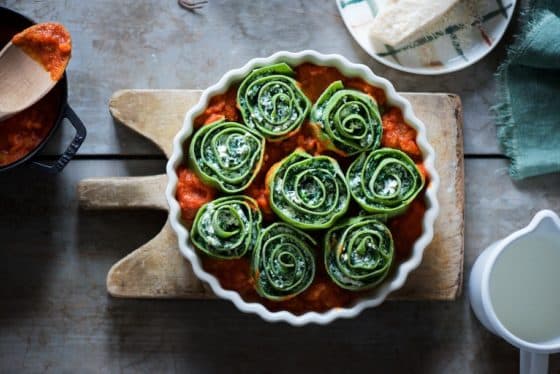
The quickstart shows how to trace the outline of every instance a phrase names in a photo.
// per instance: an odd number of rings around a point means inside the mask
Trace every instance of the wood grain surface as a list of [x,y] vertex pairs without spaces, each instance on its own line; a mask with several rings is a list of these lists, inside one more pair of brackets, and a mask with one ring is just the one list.
[[[187,13],[173,1],[139,0],[58,0],[40,1],[0,0],[0,5],[17,10],[39,22],[56,21],[64,23],[73,35],[73,57],[68,68],[69,102],[88,128],[88,137],[78,155],[58,177],[48,177],[33,168],[20,168],[0,175],[0,373],[263,373],[360,373],[368,370],[383,373],[477,374],[518,373],[518,350],[485,329],[474,317],[465,291],[453,302],[388,302],[351,320],[340,320],[327,326],[294,327],[267,323],[258,317],[238,312],[230,302],[211,300],[138,300],[107,297],[106,274],[112,265],[158,233],[167,218],[165,210],[115,210],[111,212],[79,209],[76,197],[77,183],[86,178],[159,175],[165,171],[165,161],[157,147],[125,126],[116,126],[106,106],[113,92],[123,88],[203,88],[215,83],[218,77],[256,57],[269,55],[279,50],[315,49],[323,53],[340,53],[353,62],[367,64],[375,73],[390,79],[399,91],[455,92],[461,96],[464,113],[465,177],[465,288],[472,263],[485,247],[527,224],[538,210],[548,208],[560,213],[560,173],[513,183],[507,172],[509,161],[499,154],[494,123],[488,109],[495,103],[493,75],[520,23],[516,13],[504,40],[483,60],[462,71],[436,77],[407,74],[380,65],[364,53],[345,30],[334,0],[211,0],[201,11]],[[71,126],[63,126],[48,145],[46,162],[61,154],[75,133]],[[560,374],[560,354],[551,356],[550,373]],[[527,6],[529,0],[520,0],[518,6]]]
[[[13,373],[234,373],[260,373],[264,367],[270,373],[313,373],[322,374],[359,373],[373,365],[378,373],[474,374],[517,373],[518,350],[486,330],[472,313],[466,293],[469,271],[476,257],[491,243],[526,225],[538,210],[548,208],[560,213],[560,173],[513,183],[507,173],[508,160],[466,157],[465,166],[465,278],[462,295],[452,302],[420,301],[387,302],[350,320],[340,320],[327,326],[292,327],[285,324],[271,324],[254,315],[241,314],[229,301],[205,300],[122,299],[107,296],[106,274],[114,263],[156,235],[164,224],[167,214],[160,210],[123,210],[103,211],[79,209],[76,188],[80,180],[110,176],[140,176],[161,174],[165,168],[164,159],[150,160],[73,160],[58,178],[47,178],[37,170],[19,169],[0,175],[0,300],[0,372]],[[551,357],[551,374],[560,373],[560,354]]]
[[[501,43],[481,64],[475,64],[461,71],[436,77],[407,74],[382,65],[371,58],[357,45],[345,28],[334,0],[212,0],[199,12],[187,13],[177,5],[177,1],[135,0],[98,0],[94,1],[72,0],[49,0],[46,6],[44,1],[0,0],[0,4],[20,11],[39,22],[56,20],[65,24],[74,38],[72,59],[67,70],[69,80],[70,104],[88,127],[88,138],[81,150],[82,155],[156,155],[159,151],[142,138],[133,136],[126,127],[115,128],[106,107],[108,98],[117,90],[125,88],[205,88],[215,83],[226,71],[243,66],[250,58],[267,56],[281,50],[296,51],[311,49],[324,53],[335,53],[343,55],[351,61],[367,65],[377,74],[390,80],[399,91],[426,92],[452,92],[461,96],[465,110],[465,150],[471,154],[499,154],[494,125],[489,109],[494,100],[495,84],[491,78],[504,55],[505,43]],[[47,150],[51,155],[64,151],[64,142],[50,143]],[[58,136],[72,137],[73,131],[68,125]]]
[[[434,241],[426,250],[422,264],[410,276],[405,286],[389,297],[397,299],[453,300],[461,293],[463,262],[463,224],[464,194],[461,102],[457,96],[446,94],[405,94],[410,101],[417,116],[426,124],[430,141],[437,153],[436,167],[441,176],[441,185],[438,197],[441,207],[440,215],[436,221]],[[112,267],[107,277],[107,292],[116,297],[141,298],[202,298],[213,297],[212,292],[195,277],[189,263],[180,255],[175,235],[167,222],[160,232],[153,239],[124,258]],[[150,139],[169,156],[171,140],[182,125],[184,114],[198,99],[201,91],[189,90],[123,90],[115,93],[110,101],[110,111],[119,122]],[[166,179],[164,175],[148,177],[108,178],[81,181],[78,187],[78,195],[81,206],[91,209],[115,209],[146,208],[165,209],[164,194]]]

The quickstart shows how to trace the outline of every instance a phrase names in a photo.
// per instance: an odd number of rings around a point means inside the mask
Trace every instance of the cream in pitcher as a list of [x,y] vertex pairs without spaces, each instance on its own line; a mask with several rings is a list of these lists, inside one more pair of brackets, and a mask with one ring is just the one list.
[[473,310],[481,322],[491,331],[521,349],[520,373],[543,374],[547,372],[549,353],[560,352],[560,219],[553,211],[545,210],[538,213],[528,226],[493,244],[482,253],[476,261],[472,269],[469,287],[469,295]]
[[560,241],[551,235],[544,235],[537,238],[521,238],[512,243],[498,257],[490,274],[489,284],[490,288],[490,300],[497,316],[504,326],[508,330],[514,335],[529,342],[538,343],[545,342],[560,336]]

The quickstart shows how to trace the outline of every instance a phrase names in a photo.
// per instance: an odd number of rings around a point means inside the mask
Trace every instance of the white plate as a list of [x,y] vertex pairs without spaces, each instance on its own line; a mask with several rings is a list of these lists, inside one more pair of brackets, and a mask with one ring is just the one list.
[[442,21],[432,29],[429,37],[423,36],[393,47],[372,41],[368,35],[371,23],[388,0],[335,0],[345,25],[355,40],[368,54],[381,63],[393,68],[410,73],[429,75],[434,75],[452,72],[468,67],[486,56],[498,43],[504,34],[513,14],[517,0],[477,0],[476,12],[479,16],[477,20],[469,15],[468,7],[464,1],[456,6],[449,17]]
[[[439,184],[439,177],[434,167],[435,153],[428,141],[425,126],[414,114],[410,103],[397,92],[389,81],[374,74],[367,66],[353,63],[339,55],[324,55],[314,51],[303,51],[295,53],[282,51],[266,58],[256,58],[251,60],[241,68],[229,71],[214,85],[204,90],[197,104],[188,111],[182,128],[175,137],[173,143],[173,152],[167,164],[168,183],[166,193],[170,209],[169,218],[171,225],[177,234],[180,252],[191,262],[195,274],[203,281],[209,284],[214,293],[221,298],[231,300],[240,311],[254,313],[271,322],[283,321],[298,326],[310,323],[326,324],[338,318],[353,318],[366,308],[374,307],[382,303],[391,292],[402,287],[411,271],[419,266],[425,249],[432,239],[434,222],[439,210],[436,194]],[[427,206],[422,225],[422,234],[414,244],[410,258],[400,263],[394,272],[384,280],[381,284],[351,306],[342,308],[335,308],[323,313],[310,312],[300,315],[295,315],[287,311],[272,312],[260,303],[246,301],[235,291],[224,289],[216,277],[203,269],[198,254],[189,242],[189,233],[182,222],[180,206],[175,196],[178,179],[176,171],[177,167],[185,161],[185,156],[183,144],[192,133],[194,119],[205,110],[211,97],[223,93],[233,84],[239,82],[253,70],[258,67],[284,62],[294,67],[307,62],[319,65],[336,67],[346,77],[358,77],[375,86],[383,89],[386,95],[388,104],[400,108],[407,123],[417,130],[417,143],[423,154],[423,163],[430,176],[430,182],[426,190],[425,199]]]

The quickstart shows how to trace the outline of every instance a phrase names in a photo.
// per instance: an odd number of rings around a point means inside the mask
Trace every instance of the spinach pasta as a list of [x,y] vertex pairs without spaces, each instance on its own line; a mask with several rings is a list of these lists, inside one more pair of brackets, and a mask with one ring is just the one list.
[[383,148],[369,153],[363,153],[352,163],[347,172],[347,180],[352,196],[365,211],[372,213],[379,213],[392,216],[402,213],[423,188],[424,184],[424,178],[411,158],[401,151],[390,148]]
[[320,229],[330,227],[338,217],[342,216],[347,210],[350,196],[344,176],[336,160],[327,156],[312,156],[300,149],[296,149],[293,153],[272,167],[266,177],[266,182],[270,195],[270,204],[273,211],[284,221],[296,227],[306,229]]
[[256,69],[243,80],[239,88],[237,96],[237,103],[245,124],[249,127],[258,131],[265,137],[272,141],[282,140],[298,130],[304,121],[311,107],[311,103],[301,90],[293,78],[294,72],[285,62]]
[[376,217],[360,216],[348,220],[340,225],[330,229],[325,236],[324,253],[324,261],[326,270],[333,281],[342,288],[354,291],[372,288],[381,282],[387,275],[391,267],[394,256],[394,246],[391,231]]
[[281,59],[279,63],[256,67],[241,77],[238,72],[222,82],[222,88],[205,94],[206,107],[197,106],[193,120],[193,135],[182,144],[188,148],[188,155],[176,170],[178,179],[175,194],[181,210],[181,222],[190,232],[188,249],[198,255],[196,263],[207,274],[215,277],[220,287],[253,306],[257,303],[273,313],[279,311],[300,315],[310,312],[325,313],[337,308],[347,308],[372,295],[400,274],[399,266],[419,251],[413,251],[426,226],[425,213],[431,206],[423,201],[425,178],[429,178],[430,164],[423,165],[423,152],[427,149],[418,142],[418,128],[409,124],[401,109],[383,88],[358,75],[346,76],[344,71],[328,63],[319,65],[307,60],[291,66],[292,59]]
[[236,193],[245,189],[252,181],[260,169],[264,155],[265,141],[261,135],[236,122],[227,122],[222,120],[201,127],[194,135],[189,148],[189,163],[202,181],[227,193]]
[[257,204],[252,198],[241,195],[219,198],[204,205],[199,209],[193,223],[190,235],[192,241],[200,251],[214,258],[229,259],[240,258],[253,249],[256,243],[262,220],[261,213]]
[[311,122],[313,130],[322,143],[326,145],[326,148],[343,156],[349,156],[364,151],[377,148],[380,143],[382,131],[381,118],[377,104],[372,97],[356,90],[345,89],[342,81],[335,81],[323,92],[313,107],[311,113]]
[[313,249],[318,245],[311,236],[285,223],[275,223],[262,231],[259,237],[257,245],[252,255],[251,266],[251,272],[258,294],[270,300],[285,300],[293,297],[307,289],[313,280],[315,275],[316,262]]

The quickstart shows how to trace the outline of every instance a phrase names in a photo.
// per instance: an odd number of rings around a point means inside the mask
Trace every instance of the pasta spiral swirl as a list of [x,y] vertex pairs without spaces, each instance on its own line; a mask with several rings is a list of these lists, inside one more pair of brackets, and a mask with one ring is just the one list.
[[371,96],[355,90],[345,89],[341,81],[335,81],[323,92],[313,107],[311,113],[311,120],[312,128],[316,135],[328,149],[343,156],[349,156],[364,151],[377,148],[380,143],[382,132],[382,123],[377,104]]
[[218,121],[200,128],[193,137],[189,149],[189,164],[203,182],[227,193],[236,193],[248,187],[258,172],[262,164],[266,139],[241,124],[233,122]]
[[262,215],[256,202],[251,198],[241,195],[223,197],[210,202],[202,206],[198,211],[193,223],[190,235],[191,240],[199,250],[212,257],[224,259],[233,259],[241,257],[254,248],[261,225]]
[[242,82],[238,90],[237,103],[242,115],[245,124],[249,127],[258,131],[269,140],[274,141],[284,140],[300,128],[310,110],[311,104],[309,100],[300,89],[297,82],[293,78],[294,72],[285,62],[256,69],[249,74]]
[[304,229],[321,229],[330,227],[336,219],[345,213],[348,207],[350,195],[344,176],[336,160],[327,156],[312,156],[301,149],[296,149],[293,153],[271,167],[266,178],[266,183],[270,194],[269,199],[272,210],[284,221],[296,227]]
[[314,279],[316,266],[314,250],[317,244],[309,235],[284,223],[274,223],[262,231],[259,237],[257,246],[252,255],[251,270],[257,292],[265,298],[276,301],[285,300],[293,297],[307,289]]
[[390,148],[383,148],[368,153],[363,153],[352,163],[347,172],[347,180],[352,196],[365,211],[373,213],[380,213],[389,216],[397,215],[403,212],[422,189],[424,185],[424,178],[416,166],[413,160],[404,153],[398,150]]
[[325,239],[324,261],[327,272],[333,281],[341,287],[349,290],[356,291],[371,288],[377,285],[386,277],[391,267],[394,256],[394,246],[391,233],[387,227],[374,216],[360,216],[350,219],[341,225],[331,228],[327,233]]

